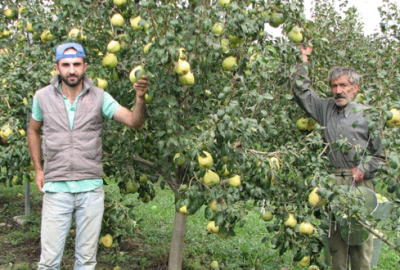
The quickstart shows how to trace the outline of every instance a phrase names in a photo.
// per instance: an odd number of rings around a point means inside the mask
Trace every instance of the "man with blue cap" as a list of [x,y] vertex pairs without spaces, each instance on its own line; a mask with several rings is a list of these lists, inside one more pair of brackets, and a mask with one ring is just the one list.
[[[41,228],[41,255],[38,269],[60,269],[61,262],[66,239],[74,216],[76,225],[75,262],[75,270],[94,270],[97,262],[96,256],[104,208],[103,172],[102,159],[102,147],[101,136],[104,118],[114,120],[135,129],[141,128],[145,121],[146,102],[145,97],[148,87],[147,77],[145,76],[133,85],[136,91],[136,99],[133,111],[129,110],[121,105],[102,89],[94,86],[92,81],[85,74],[88,65],[85,60],[86,56],[83,47],[76,43],[63,43],[56,48],[56,61],[55,68],[58,75],[52,78],[49,85],[37,91],[33,100],[32,116],[28,130],[28,139],[29,147],[36,174],[36,184],[39,190],[44,193]],[[43,153],[44,164],[40,161]],[[43,139],[40,134],[43,127]]]

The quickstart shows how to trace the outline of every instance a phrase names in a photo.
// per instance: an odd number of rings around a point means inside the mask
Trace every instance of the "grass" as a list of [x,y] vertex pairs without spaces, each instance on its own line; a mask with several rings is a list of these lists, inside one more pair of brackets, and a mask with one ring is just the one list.
[[[236,229],[237,236],[223,239],[213,234],[207,234],[206,226],[208,222],[204,217],[204,207],[194,215],[188,217],[183,260],[183,270],[198,270],[208,269],[211,262],[216,259],[220,264],[220,269],[261,269],[265,270],[274,269],[304,269],[294,263],[290,252],[285,253],[281,258],[268,242],[262,245],[261,239],[268,234],[265,223],[259,217],[259,213],[250,212],[244,226]],[[119,264],[122,269],[166,269],[168,257],[170,241],[173,229],[175,211],[173,205],[173,193],[169,190],[156,189],[156,197],[152,202],[145,204],[139,203],[134,195],[128,196],[126,200],[139,205],[135,208],[137,220],[143,219],[139,229],[132,235],[127,235],[120,244],[121,249],[124,253]],[[37,264],[40,254],[40,220],[41,196],[34,186],[31,193],[32,202],[31,215],[27,218],[31,221],[25,226],[0,227],[0,269],[33,269]],[[24,214],[24,200],[16,195],[23,192],[25,187],[19,186],[11,188],[0,186],[0,223],[13,224],[10,220],[14,216]],[[399,254],[383,244],[377,269],[398,269]],[[68,238],[63,259],[63,269],[71,269],[74,262],[74,236]],[[112,253],[100,247],[98,254],[98,269],[113,269],[112,262]],[[107,194],[118,194],[117,188],[114,184],[105,187]]]

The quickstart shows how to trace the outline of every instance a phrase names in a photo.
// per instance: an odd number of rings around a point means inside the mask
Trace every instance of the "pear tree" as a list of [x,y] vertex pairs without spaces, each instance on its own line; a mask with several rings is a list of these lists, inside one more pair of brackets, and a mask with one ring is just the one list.
[[[80,42],[84,46],[89,66],[86,76],[99,83],[107,82],[106,90],[125,107],[132,108],[135,95],[132,83],[144,73],[149,79],[149,84],[146,125],[140,130],[132,130],[111,121],[105,121],[103,139],[103,162],[107,179],[115,178],[122,196],[135,193],[141,204],[154,199],[156,186],[171,189],[174,194],[176,214],[169,258],[169,269],[182,269],[183,244],[187,219],[200,212],[209,226],[203,226],[217,237],[234,237],[236,228],[243,225],[250,210],[261,212],[269,237],[260,238],[260,243],[268,241],[282,254],[291,249],[294,261],[305,264],[321,265],[320,253],[322,249],[321,235],[328,227],[330,214],[357,214],[364,209],[359,199],[352,197],[334,183],[334,178],[327,170],[326,146],[322,136],[323,127],[309,120],[299,129],[296,125],[298,118],[308,118],[295,101],[292,91],[294,77],[301,62],[298,41],[314,47],[310,60],[309,73],[315,91],[322,97],[329,97],[331,93],[326,81],[327,73],[332,66],[351,66],[364,75],[361,87],[365,112],[373,137],[381,136],[385,155],[381,161],[384,167],[374,182],[394,204],[400,196],[399,136],[396,110],[400,109],[399,93],[398,30],[399,14],[397,5],[388,1],[381,9],[381,33],[385,38],[375,35],[365,36],[356,9],[343,3],[337,12],[333,0],[314,2],[312,17],[306,18],[302,0],[160,1],[149,0],[133,1],[66,1],[54,0],[52,4],[37,0],[17,1],[5,0],[0,5],[8,14],[0,17],[0,86],[1,166],[0,183],[12,184],[13,176],[29,180],[31,165],[26,139],[18,130],[26,129],[35,90],[45,86],[53,75],[54,51],[57,44],[68,41]],[[135,207],[122,206],[120,201],[109,201],[105,211],[103,236],[112,235],[112,246],[116,247],[125,234],[132,233],[135,227]],[[398,212],[392,211],[390,220],[376,221],[367,216],[358,215],[360,223],[388,231],[383,240],[397,250],[395,229]],[[348,152],[353,146],[345,140],[338,140],[334,146]],[[371,154],[360,148],[355,152],[358,160],[370,160]],[[125,217],[132,229],[124,232],[116,225]],[[270,35],[272,27],[281,30],[281,36]],[[332,207],[344,200],[349,203],[343,208]],[[20,14],[13,13],[22,6],[27,8]],[[254,202],[250,208],[246,201]]]

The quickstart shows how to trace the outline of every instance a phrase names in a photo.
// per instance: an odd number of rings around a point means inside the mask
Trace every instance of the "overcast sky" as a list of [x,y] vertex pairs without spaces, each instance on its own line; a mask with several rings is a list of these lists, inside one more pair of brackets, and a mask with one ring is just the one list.
[[[383,0],[349,0],[349,6],[355,6],[357,9],[364,24],[364,31],[366,35],[372,34],[373,33],[380,32],[380,26],[379,28],[380,19],[380,15],[377,7],[383,6]],[[312,5],[314,4],[314,0],[305,0],[305,9],[306,17],[310,19],[311,9]],[[280,35],[281,29],[275,29],[271,27],[271,29],[266,30],[275,36]],[[399,9],[400,7],[400,0],[391,0],[391,3],[396,3]],[[337,6],[344,1],[336,0]]]

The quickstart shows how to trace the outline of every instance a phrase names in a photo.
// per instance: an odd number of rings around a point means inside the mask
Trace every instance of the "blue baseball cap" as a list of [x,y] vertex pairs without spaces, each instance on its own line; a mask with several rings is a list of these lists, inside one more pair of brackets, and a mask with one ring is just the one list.
[[[66,43],[58,45],[56,49],[56,61],[57,61],[63,58],[72,57],[80,57],[85,58],[85,53],[83,48],[80,44],[72,42],[68,42],[70,43]],[[64,54],[65,50],[72,48],[76,50],[76,53],[74,54]]]

